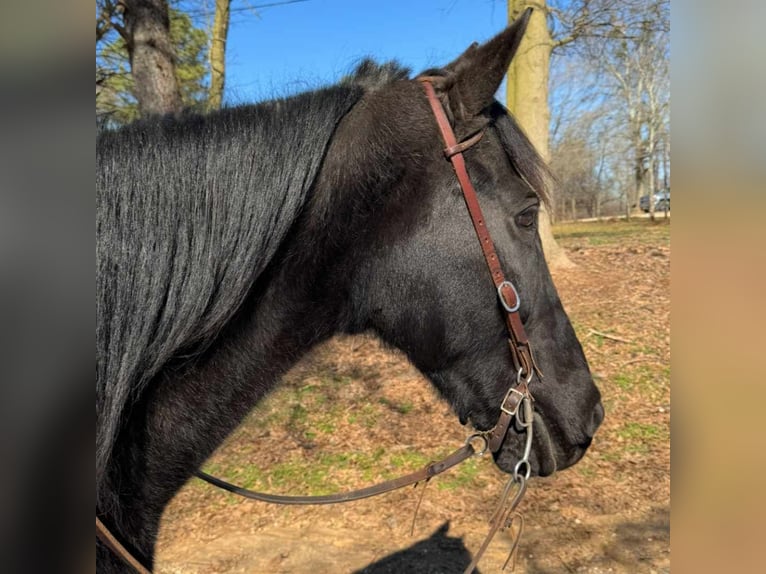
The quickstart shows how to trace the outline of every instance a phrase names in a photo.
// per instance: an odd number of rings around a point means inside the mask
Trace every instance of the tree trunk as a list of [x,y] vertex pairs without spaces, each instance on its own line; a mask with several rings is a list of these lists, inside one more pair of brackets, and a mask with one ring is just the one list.
[[670,149],[669,136],[667,132],[663,136],[663,185],[664,189],[669,190],[670,186],[669,172],[670,164]]
[[[645,150],[643,141],[640,132],[634,132],[634,145],[635,149],[634,156],[634,199],[628,211],[628,219],[632,213],[641,215],[640,202],[640,198],[646,195],[646,178],[645,155]],[[651,207],[651,196],[649,204]]]
[[650,208],[649,215],[652,222],[655,222],[655,206],[654,197],[656,184],[655,173],[655,148],[654,144],[655,138],[655,131],[653,123],[654,119],[650,117],[648,139],[648,161],[647,172],[648,176],[649,210]]
[[[511,111],[546,162],[550,160],[549,142],[550,114],[548,103],[549,66],[552,49],[552,42],[546,19],[546,5],[544,0],[536,2],[527,0],[508,0],[508,10],[509,22],[515,20],[529,5],[535,9],[531,16],[524,38],[510,66],[507,81],[507,107]],[[546,259],[550,267],[572,267],[572,263],[553,237],[550,216],[546,208],[542,205],[539,221],[539,232]]]
[[230,0],[215,0],[215,13],[211,36],[210,59],[210,71],[211,75],[208,104],[210,109],[220,109],[223,99],[225,79],[225,52],[230,16]]
[[175,52],[170,38],[168,5],[166,0],[124,0],[125,11],[124,17],[131,70],[135,85],[135,94],[141,115],[146,116],[158,114],[176,113],[182,110],[182,100],[175,72]]

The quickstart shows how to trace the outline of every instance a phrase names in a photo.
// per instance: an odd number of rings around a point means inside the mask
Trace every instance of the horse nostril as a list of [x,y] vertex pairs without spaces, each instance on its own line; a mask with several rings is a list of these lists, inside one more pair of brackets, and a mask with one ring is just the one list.
[[603,406],[601,402],[598,402],[594,408],[592,422],[589,431],[589,435],[592,437],[597,429],[600,425],[604,418],[605,412]]

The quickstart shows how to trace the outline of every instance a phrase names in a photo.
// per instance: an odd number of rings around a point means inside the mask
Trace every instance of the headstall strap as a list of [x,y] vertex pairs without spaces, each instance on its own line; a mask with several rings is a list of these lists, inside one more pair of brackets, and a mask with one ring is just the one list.
[[477,197],[476,191],[467,172],[463,152],[478,142],[480,138],[475,135],[463,142],[458,143],[445,111],[433,87],[434,77],[426,76],[418,79],[423,87],[435,118],[445,145],[444,154],[451,163],[461,188],[468,211],[503,310],[509,337],[511,355],[519,376],[517,382],[519,390],[529,393],[528,387],[523,382],[529,383],[533,373],[541,374],[534,360],[530,343],[519,314],[519,297],[515,286],[505,277]]

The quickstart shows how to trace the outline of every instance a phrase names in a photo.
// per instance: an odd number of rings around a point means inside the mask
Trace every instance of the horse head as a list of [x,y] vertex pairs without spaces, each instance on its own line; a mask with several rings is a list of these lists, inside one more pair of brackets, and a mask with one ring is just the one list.
[[[367,209],[358,209],[345,220],[355,232],[353,252],[363,255],[343,263],[343,273],[349,276],[345,331],[353,332],[372,330],[389,345],[401,349],[449,402],[463,423],[469,421],[479,430],[490,430],[498,420],[501,402],[517,374],[509,350],[502,309],[465,206],[458,180],[443,152],[444,145],[422,87],[417,80],[398,80],[366,94],[339,125],[318,181],[332,193],[365,198]],[[534,399],[535,442],[530,458],[533,473],[547,475],[571,465],[582,457],[604,415],[599,392],[594,384],[583,351],[558,296],[546,264],[537,226],[540,203],[547,200],[545,165],[510,114],[493,98],[523,35],[528,13],[484,45],[474,45],[444,68],[426,72],[459,140],[483,130],[483,138],[463,154],[506,276],[512,279],[520,296],[520,316],[529,337],[538,368],[528,384]],[[495,455],[497,466],[510,473],[523,450],[522,428],[511,426],[500,450]],[[353,217],[364,219],[358,227]]]

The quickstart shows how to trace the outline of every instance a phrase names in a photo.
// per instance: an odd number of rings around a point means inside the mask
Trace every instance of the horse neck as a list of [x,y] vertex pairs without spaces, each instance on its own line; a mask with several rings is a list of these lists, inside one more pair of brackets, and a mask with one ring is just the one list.
[[[315,345],[342,329],[347,303],[343,295],[348,276],[328,265],[328,261],[337,259],[347,246],[343,238],[311,237],[296,231],[283,245],[273,263],[256,283],[244,304],[211,345],[203,352],[168,365],[151,381],[128,421],[128,429],[120,435],[112,464],[97,506],[99,513],[121,539],[129,544],[146,563],[151,564],[161,514],[172,497],[264,396],[277,384],[283,374]],[[112,557],[104,556],[105,564],[113,563]],[[114,571],[121,571],[117,562]],[[328,231],[338,226],[328,225]]]

